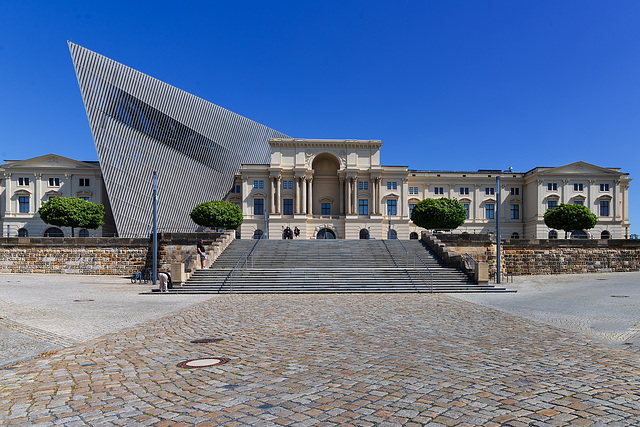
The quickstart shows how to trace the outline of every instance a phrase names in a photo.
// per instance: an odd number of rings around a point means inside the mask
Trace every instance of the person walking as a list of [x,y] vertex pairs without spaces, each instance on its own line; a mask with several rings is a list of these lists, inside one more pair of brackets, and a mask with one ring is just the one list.
[[197,251],[199,255],[201,263],[201,268],[204,269],[205,267],[205,261],[207,257],[204,245],[202,240],[201,238],[197,245]]

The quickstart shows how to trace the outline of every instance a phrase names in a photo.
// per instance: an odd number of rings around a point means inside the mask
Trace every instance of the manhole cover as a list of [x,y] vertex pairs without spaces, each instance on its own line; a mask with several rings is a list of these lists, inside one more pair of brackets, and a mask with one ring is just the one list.
[[96,300],[91,299],[76,299],[72,301],[75,302],[92,302]]
[[611,295],[611,297],[616,298],[627,298],[630,296],[624,295]]
[[201,358],[199,359],[194,359],[186,361],[181,362],[176,366],[183,368],[195,368],[210,367],[226,363],[230,360],[226,358]]
[[220,342],[224,339],[220,338],[204,338],[200,339],[196,339],[191,341],[191,343],[215,343]]

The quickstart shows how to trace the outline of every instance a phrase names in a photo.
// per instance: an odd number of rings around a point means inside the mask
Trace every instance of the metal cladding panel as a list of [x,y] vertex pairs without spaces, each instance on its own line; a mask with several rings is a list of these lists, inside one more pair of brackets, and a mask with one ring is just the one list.
[[195,230],[196,226],[188,215],[193,207],[205,201],[222,199],[230,189],[241,164],[266,164],[270,162],[269,138],[288,138],[288,136],[172,86],[75,44],[69,41],[69,46],[118,232],[123,237],[147,235],[152,219],[152,207],[151,192],[153,171],[158,171],[158,227],[162,230]]

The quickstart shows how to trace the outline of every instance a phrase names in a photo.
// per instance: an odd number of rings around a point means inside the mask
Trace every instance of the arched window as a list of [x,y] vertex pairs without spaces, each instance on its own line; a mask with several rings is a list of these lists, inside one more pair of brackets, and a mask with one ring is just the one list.
[[44,233],[44,237],[64,237],[64,233],[58,228],[54,227],[49,227],[51,228],[46,229]]
[[558,237],[557,231],[553,230],[550,230],[548,236],[549,239],[557,239]]
[[366,229],[361,229],[359,235],[359,239],[369,239],[369,231]]
[[89,231],[86,229],[81,229],[79,232],[78,236],[81,237],[89,237]]
[[576,230],[571,233],[571,239],[587,239],[588,237],[587,233],[581,230]]
[[20,228],[18,231],[18,237],[28,237],[28,230],[24,228]]
[[263,233],[263,231],[259,229],[255,230],[253,235],[253,239],[260,239]]
[[397,232],[395,230],[391,229],[390,231],[389,229],[388,238],[391,239],[397,239]]
[[409,238],[412,240],[417,240],[419,238],[418,233],[414,232],[411,232]]
[[609,231],[605,230],[601,232],[601,239],[610,239],[611,237],[611,235]]
[[515,232],[511,234],[511,239],[519,239],[520,235],[519,237],[519,233]]

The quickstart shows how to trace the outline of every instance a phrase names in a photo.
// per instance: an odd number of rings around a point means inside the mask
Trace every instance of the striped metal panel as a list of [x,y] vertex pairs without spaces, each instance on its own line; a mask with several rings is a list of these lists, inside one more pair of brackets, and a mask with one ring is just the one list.
[[241,164],[268,164],[270,160],[269,138],[288,138],[288,136],[172,86],[73,43],[69,42],[70,50],[118,232],[122,238],[147,235],[152,219],[151,183],[153,170],[158,171],[158,225],[161,230],[195,230],[196,226],[188,216],[192,208],[201,202],[222,199],[233,185],[233,179]]

